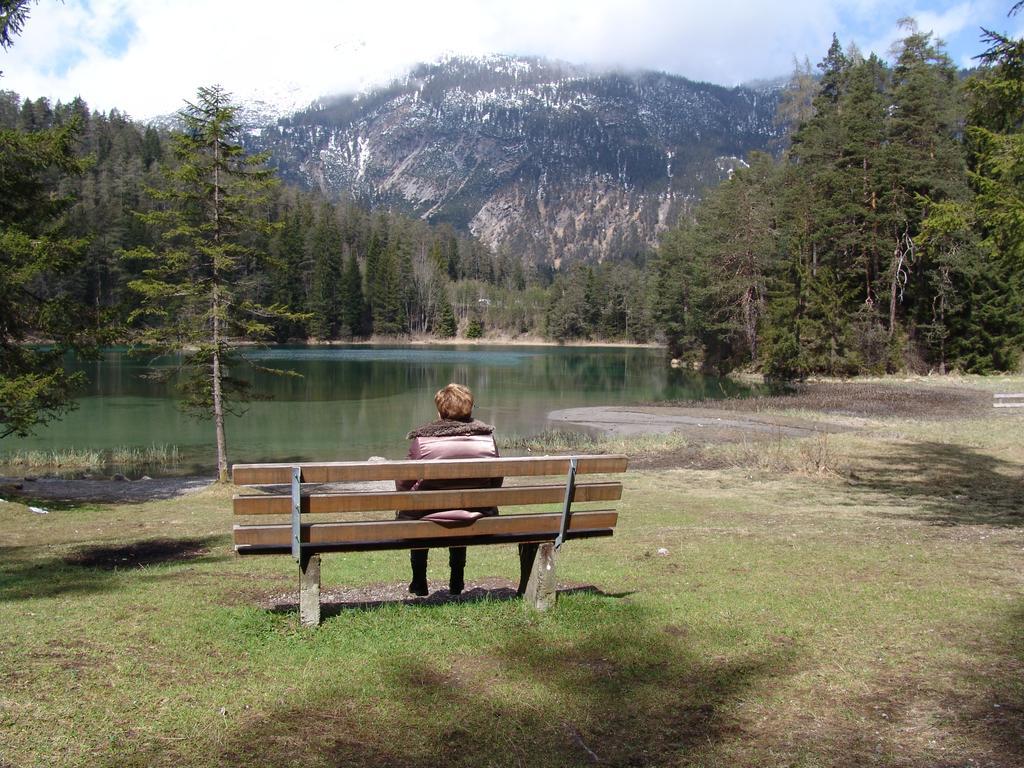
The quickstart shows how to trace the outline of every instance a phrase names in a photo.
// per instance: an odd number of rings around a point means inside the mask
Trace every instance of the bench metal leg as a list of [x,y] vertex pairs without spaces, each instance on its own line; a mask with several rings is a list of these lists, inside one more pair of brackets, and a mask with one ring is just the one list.
[[300,557],[300,595],[299,608],[301,626],[319,626],[321,618],[320,601],[320,554],[304,554]]
[[555,606],[557,595],[557,587],[555,563],[555,542],[544,542],[539,545],[531,574],[527,584],[524,599],[524,604],[538,611],[544,611]]

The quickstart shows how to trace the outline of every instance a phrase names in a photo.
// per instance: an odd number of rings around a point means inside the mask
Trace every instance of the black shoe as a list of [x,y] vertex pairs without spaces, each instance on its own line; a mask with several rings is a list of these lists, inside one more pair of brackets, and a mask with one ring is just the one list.
[[450,582],[449,591],[451,595],[458,595],[462,593],[465,586],[463,581],[456,582]]
[[409,584],[408,591],[417,596],[423,597],[429,595],[429,589],[426,583],[421,583],[413,582]]

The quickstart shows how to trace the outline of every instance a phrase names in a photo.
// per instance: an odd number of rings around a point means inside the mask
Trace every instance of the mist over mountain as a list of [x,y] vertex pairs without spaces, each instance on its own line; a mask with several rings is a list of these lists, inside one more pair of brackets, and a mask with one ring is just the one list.
[[271,151],[271,162],[285,180],[316,188],[333,197],[348,196],[372,206],[385,206],[474,233],[489,245],[544,264],[623,257],[652,248],[659,233],[690,211],[704,189],[718,184],[752,150],[770,150],[777,144],[778,130],[773,122],[779,85],[727,88],[660,73],[597,73],[578,66],[530,58],[491,56],[480,58],[455,57],[420,66],[388,86],[362,94],[320,100],[310,107],[262,128],[250,128],[247,140],[250,149]]

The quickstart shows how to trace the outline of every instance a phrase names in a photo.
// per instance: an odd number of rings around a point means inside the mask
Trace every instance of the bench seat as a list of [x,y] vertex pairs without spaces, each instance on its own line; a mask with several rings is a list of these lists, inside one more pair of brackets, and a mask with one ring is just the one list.
[[[319,624],[320,554],[332,552],[350,552],[519,543],[538,545],[538,553],[527,589],[527,604],[542,610],[555,603],[554,553],[565,540],[612,535],[618,519],[614,509],[573,509],[574,504],[608,503],[621,499],[622,482],[603,480],[577,482],[577,475],[622,473],[629,463],[622,454],[569,457],[528,457],[426,461],[385,461],[234,465],[232,475],[235,484],[248,491],[233,498],[233,513],[251,520],[233,527],[235,550],[239,555],[291,555],[300,566],[300,618],[303,624]],[[455,484],[479,484],[494,477],[514,481],[501,487],[408,491],[322,488],[326,484],[429,480]],[[465,510],[498,507],[503,513],[471,520],[440,520],[395,518],[395,511],[426,513],[439,510]],[[561,475],[559,482],[536,482],[536,478]],[[334,518],[320,522],[312,517],[331,514]],[[377,513],[379,519],[364,519],[368,513]]]

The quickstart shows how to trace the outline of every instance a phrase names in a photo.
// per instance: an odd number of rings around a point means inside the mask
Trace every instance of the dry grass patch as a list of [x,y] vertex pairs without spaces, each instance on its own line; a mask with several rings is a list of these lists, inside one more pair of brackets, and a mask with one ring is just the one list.
[[[108,765],[495,766],[882,766],[894,768],[973,765],[1011,768],[1024,764],[1024,533],[1020,420],[986,411],[977,417],[936,421],[873,415],[869,431],[759,445],[701,448],[722,463],[720,469],[659,468],[628,473],[615,537],[569,543],[560,556],[560,579],[566,587],[554,612],[536,617],[505,593],[516,571],[514,548],[482,547],[469,552],[468,599],[451,600],[440,588],[426,601],[408,600],[406,552],[325,556],[322,576],[330,610],[319,631],[301,630],[294,613],[295,567],[287,558],[237,558],[230,552],[230,489],[215,487],[186,498],[131,505],[67,504],[35,516],[21,503],[0,506],[0,752],[0,765]],[[433,557],[430,578],[444,585],[444,557]]]

